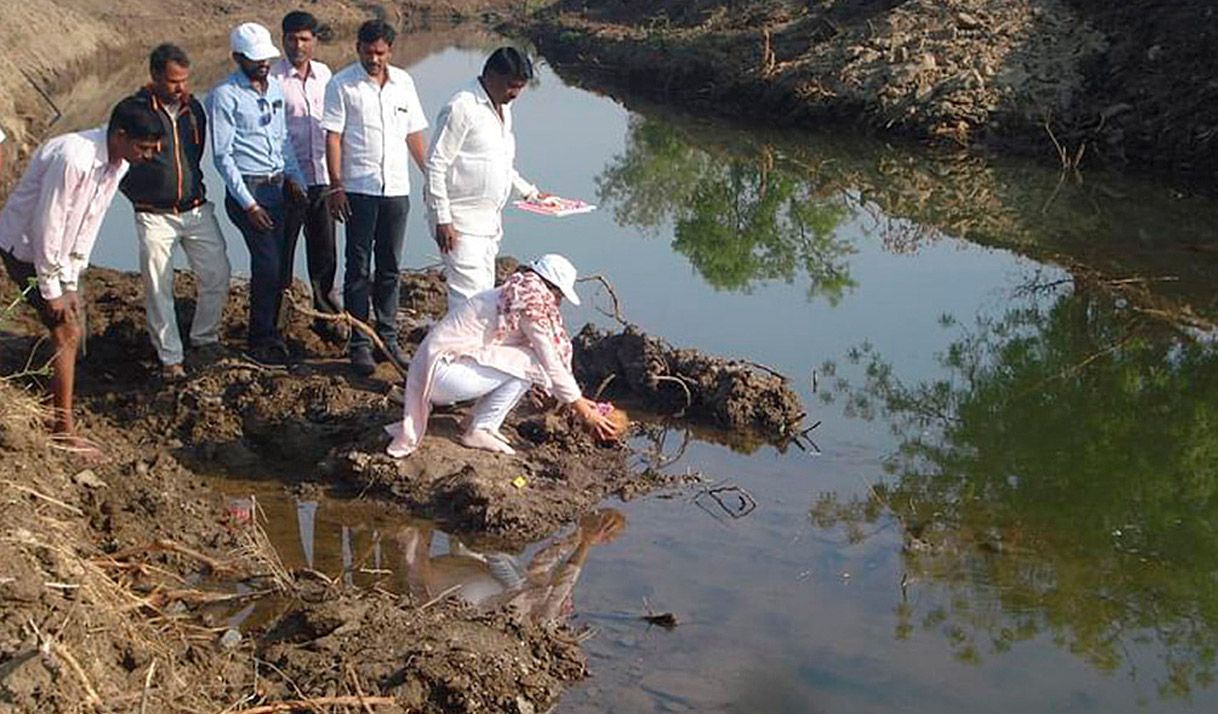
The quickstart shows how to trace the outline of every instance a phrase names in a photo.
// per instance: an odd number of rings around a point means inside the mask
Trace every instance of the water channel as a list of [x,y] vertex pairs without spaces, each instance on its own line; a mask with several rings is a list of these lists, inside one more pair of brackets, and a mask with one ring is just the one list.
[[[685,492],[615,504],[629,523],[616,539],[593,550],[574,594],[573,624],[599,630],[586,644],[594,676],[565,694],[560,712],[837,712],[1214,711],[1218,605],[1218,359],[1200,326],[1213,311],[1213,229],[1218,207],[1147,183],[1093,175],[1079,181],[1027,165],[948,162],[842,135],[767,134],[623,104],[568,84],[547,66],[516,106],[519,169],[543,188],[600,204],[595,213],[555,221],[509,211],[504,252],[519,256],[562,251],[582,270],[611,276],[630,320],[675,344],[759,362],[789,375],[808,406],[816,449],[737,451],[695,438],[673,470],[692,469],[749,490],[759,507],[740,520],[703,508]],[[400,526],[377,510],[310,497],[298,503],[262,484],[281,522],[277,538],[286,561],[339,563],[340,555]],[[455,88],[475,74],[494,39],[405,38],[399,50],[432,117]],[[136,253],[129,206],[120,198],[109,213],[94,263],[133,271]],[[438,262],[418,211],[410,220],[406,263],[418,267]],[[681,625],[668,631],[637,619],[649,608],[675,613]],[[248,266],[248,256],[235,230],[223,220],[235,269]],[[568,325],[606,321],[593,308],[568,309]],[[224,67],[222,52],[196,72],[214,79]],[[347,61],[344,43],[325,50],[333,66]],[[315,521],[306,556],[299,514]],[[1111,289],[1130,276],[1145,278],[1132,293]],[[213,170],[207,178],[215,199],[221,184]],[[1098,278],[1069,282],[1091,268]]]

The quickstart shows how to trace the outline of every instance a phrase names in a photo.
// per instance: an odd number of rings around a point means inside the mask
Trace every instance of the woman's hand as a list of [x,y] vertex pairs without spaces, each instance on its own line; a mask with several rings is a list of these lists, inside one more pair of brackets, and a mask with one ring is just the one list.
[[593,400],[582,397],[571,405],[576,413],[597,439],[604,441],[616,441],[620,439],[623,429],[606,414],[602,414]]

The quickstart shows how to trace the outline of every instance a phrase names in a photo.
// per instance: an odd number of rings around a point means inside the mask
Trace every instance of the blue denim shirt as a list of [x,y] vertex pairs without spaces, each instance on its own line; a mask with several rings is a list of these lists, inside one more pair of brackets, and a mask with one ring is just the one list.
[[246,209],[257,203],[242,176],[266,176],[282,172],[289,179],[304,187],[306,183],[291,146],[286,126],[286,113],[282,89],[277,79],[268,76],[266,93],[259,93],[248,78],[239,69],[210,91],[208,99],[214,162],[230,194]]

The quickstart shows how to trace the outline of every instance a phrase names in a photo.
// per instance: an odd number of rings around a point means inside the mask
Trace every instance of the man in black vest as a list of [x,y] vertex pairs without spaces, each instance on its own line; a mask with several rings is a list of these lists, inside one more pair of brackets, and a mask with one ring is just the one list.
[[161,44],[150,55],[151,83],[135,95],[148,103],[163,123],[167,134],[154,161],[132,167],[120,187],[134,205],[144,287],[148,331],[162,365],[162,376],[167,383],[184,377],[184,354],[175,313],[172,256],[175,245],[180,245],[197,280],[197,302],[190,332],[191,346],[205,352],[219,352],[219,327],[229,288],[230,266],[213,204],[206,200],[201,161],[206,143],[206,114],[201,104],[188,93],[190,60],[182,49],[172,44]]

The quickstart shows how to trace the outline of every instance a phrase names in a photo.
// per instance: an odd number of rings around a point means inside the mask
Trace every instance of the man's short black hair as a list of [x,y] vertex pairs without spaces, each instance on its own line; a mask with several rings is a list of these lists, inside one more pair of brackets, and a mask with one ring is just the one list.
[[293,11],[284,16],[282,23],[282,31],[284,35],[307,30],[317,36],[319,29],[319,23],[316,17],[309,12],[299,11]]
[[168,63],[172,62],[183,67],[190,67],[190,61],[185,51],[177,45],[170,43],[162,43],[152,50],[149,60],[150,71],[154,75],[159,76],[165,73]]
[[152,110],[147,100],[134,96],[130,96],[120,101],[113,109],[110,118],[107,131],[108,135],[113,135],[121,131],[133,140],[162,140],[166,133],[163,123],[156,113]]
[[533,64],[527,55],[514,47],[506,46],[497,49],[489,56],[484,66],[483,73],[496,75],[518,81],[529,81],[533,79],[534,73]]
[[377,19],[373,19],[365,22],[359,28],[357,37],[360,44],[369,45],[374,43],[380,40],[384,40],[388,45],[393,46],[397,33],[393,26],[383,20]]

